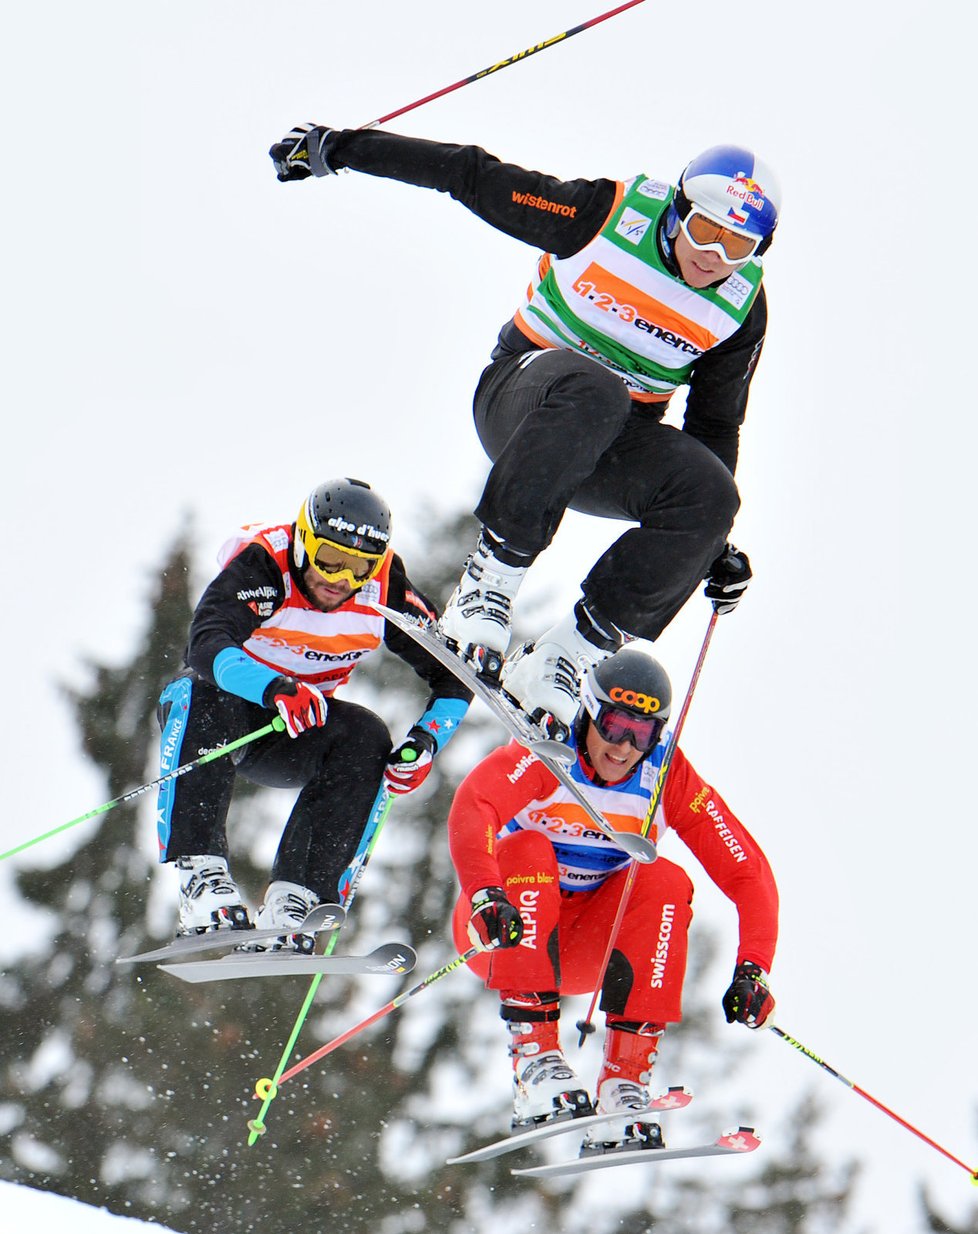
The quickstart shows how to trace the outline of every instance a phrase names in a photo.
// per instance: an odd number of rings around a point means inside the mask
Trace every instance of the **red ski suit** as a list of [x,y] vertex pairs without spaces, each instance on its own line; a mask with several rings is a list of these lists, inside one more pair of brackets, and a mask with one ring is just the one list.
[[[491,989],[512,992],[586,994],[595,988],[627,873],[628,857],[593,826],[577,802],[539,760],[514,741],[488,755],[460,784],[448,818],[449,847],[462,890],[452,922],[459,949],[470,947],[466,929],[475,890],[501,886],[524,920],[524,935],[519,947],[480,954],[470,964]],[[756,842],[716,792],[677,749],[649,836],[659,845],[668,828],[676,832],[716,884],[738,907],[740,936],[736,962],[751,960],[769,972],[777,940],[778,896],[771,868]],[[653,864],[640,864],[603,986],[601,1009],[628,1020],[664,1023],[680,1021],[693,887],[684,869],[660,856]],[[664,749],[662,745],[625,780],[615,785],[596,786],[579,758],[573,776],[615,829],[640,831]]]

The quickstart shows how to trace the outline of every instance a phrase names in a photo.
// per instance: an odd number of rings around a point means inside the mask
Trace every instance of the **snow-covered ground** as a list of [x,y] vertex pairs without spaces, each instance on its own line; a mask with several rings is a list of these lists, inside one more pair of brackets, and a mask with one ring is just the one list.
[[50,1231],[56,1228],[68,1230],[73,1234],[136,1234],[140,1231],[152,1231],[156,1234],[167,1234],[168,1227],[111,1214],[105,1209],[91,1207],[69,1198],[10,1183],[0,1182],[0,1208],[4,1215],[5,1229]]

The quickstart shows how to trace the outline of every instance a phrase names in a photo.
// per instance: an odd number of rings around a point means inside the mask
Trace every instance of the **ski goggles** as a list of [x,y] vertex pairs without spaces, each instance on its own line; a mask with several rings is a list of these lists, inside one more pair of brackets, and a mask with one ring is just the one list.
[[599,735],[610,744],[616,745],[629,740],[638,752],[645,754],[652,750],[659,742],[666,721],[659,717],[639,717],[604,703],[591,718]]
[[300,537],[310,563],[319,575],[330,583],[346,582],[354,589],[358,589],[378,573],[387,553],[375,554],[360,552],[316,536],[307,529],[297,526],[297,533]]
[[739,264],[748,260],[756,251],[761,242],[761,238],[728,228],[694,208],[684,218],[680,218],[680,227],[687,240],[696,250],[717,252],[727,264]]

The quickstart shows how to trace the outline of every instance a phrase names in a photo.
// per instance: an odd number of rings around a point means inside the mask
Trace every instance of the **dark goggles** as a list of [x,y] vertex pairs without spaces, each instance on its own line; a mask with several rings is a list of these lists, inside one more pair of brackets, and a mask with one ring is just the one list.
[[610,744],[619,744],[624,741],[630,741],[636,750],[644,754],[649,752],[658,744],[666,721],[658,717],[640,717],[606,704],[600,708],[597,715],[592,718],[599,735]]

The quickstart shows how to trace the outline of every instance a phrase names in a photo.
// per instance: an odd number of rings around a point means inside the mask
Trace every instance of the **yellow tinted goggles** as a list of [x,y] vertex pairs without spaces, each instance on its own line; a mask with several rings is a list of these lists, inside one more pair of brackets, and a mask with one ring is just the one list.
[[378,573],[383,563],[385,554],[378,555],[363,553],[315,536],[306,531],[300,531],[309,561],[318,574],[331,583],[346,581],[356,590]]

